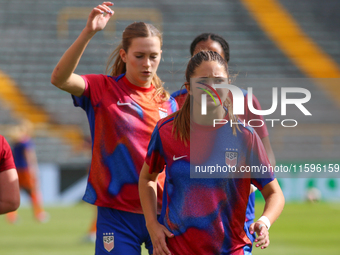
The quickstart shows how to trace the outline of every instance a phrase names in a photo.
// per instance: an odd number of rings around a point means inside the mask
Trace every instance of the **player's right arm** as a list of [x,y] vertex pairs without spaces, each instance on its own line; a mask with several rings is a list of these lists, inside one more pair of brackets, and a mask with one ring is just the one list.
[[173,237],[173,234],[164,226],[159,223],[157,219],[157,178],[159,174],[158,172],[149,173],[149,167],[145,162],[140,174],[139,183],[139,192],[141,203],[145,218],[146,222],[146,226],[150,235],[153,246],[153,255],[166,255],[171,254],[166,244],[166,237]]
[[72,94],[76,96],[81,96],[85,89],[85,81],[81,77],[81,76],[74,73],[75,70],[84,51],[92,37],[96,34],[95,33],[103,29],[106,25],[113,13],[109,6],[114,4],[110,2],[103,2],[103,4],[99,5],[93,9],[89,15],[86,26],[78,37],[72,45],[68,49],[63,55],[54,69],[51,76],[51,83],[57,87]]

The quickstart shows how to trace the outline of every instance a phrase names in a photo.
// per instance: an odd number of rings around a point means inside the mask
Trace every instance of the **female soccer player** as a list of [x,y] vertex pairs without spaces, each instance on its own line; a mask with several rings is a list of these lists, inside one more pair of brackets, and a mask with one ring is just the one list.
[[[111,2],[105,2],[91,10],[86,26],[77,39],[64,54],[52,73],[51,81],[55,86],[72,94],[76,106],[80,106],[86,111],[89,121],[91,131],[93,152],[86,191],[83,199],[87,202],[98,206],[96,245],[96,254],[141,254],[141,243],[145,243],[152,255],[152,244],[146,228],[138,192],[138,180],[147,150],[147,146],[157,121],[176,110],[178,106],[173,99],[169,101],[169,94],[163,89],[161,81],[156,74],[161,57],[161,50],[162,38],[160,32],[153,26],[142,22],[134,23],[125,28],[122,37],[122,42],[112,54],[110,59],[115,61],[109,68],[111,76],[90,74],[81,76],[73,73],[88,43],[95,33],[103,29],[113,14]],[[163,189],[163,183],[158,183],[159,191]]]
[[[237,178],[230,178],[230,173],[222,174],[224,178],[210,178],[202,171],[202,178],[190,178],[193,166],[196,172],[197,166],[210,165],[218,165],[226,169],[240,171],[248,166],[269,166],[269,161],[259,137],[252,128],[239,125],[230,127],[229,123],[215,128],[211,125],[213,119],[237,120],[232,114],[232,105],[227,97],[228,91],[218,90],[218,98],[214,95],[214,100],[223,102],[223,107],[219,102],[217,107],[213,100],[207,100],[207,106],[210,114],[201,115],[201,96],[203,89],[212,94],[214,90],[209,80],[228,80],[228,72],[226,63],[220,55],[211,51],[203,51],[198,53],[189,61],[186,72],[186,87],[190,95],[186,99],[182,108],[174,114],[160,121],[153,132],[145,162],[142,169],[139,182],[139,192],[148,230],[152,240],[155,255],[164,254],[250,254],[251,244],[248,231],[245,225],[245,215],[251,183],[255,184],[261,191],[266,203],[262,217],[255,223],[250,226],[251,231],[256,231],[258,235],[256,241],[258,247],[266,248],[269,244],[268,228],[277,218],[283,209],[284,198],[277,181],[271,173],[264,175],[258,174],[254,176],[247,173],[243,176],[235,174]],[[163,196],[163,205],[161,214],[157,222],[156,196],[157,198],[156,179],[166,163],[166,177]],[[188,85],[191,78],[195,81]]]
[[[224,38],[217,34],[211,33],[202,33],[195,38],[192,42],[190,46],[190,52],[191,56],[203,50],[208,50],[216,52],[220,54],[226,61],[228,63],[230,59],[230,48],[228,42]],[[248,95],[246,90],[242,90],[244,97],[244,104],[245,114],[237,116],[241,119],[243,119],[247,122],[252,119],[261,119],[265,125],[262,126],[254,127],[254,129],[260,137],[262,142],[264,146],[270,162],[272,166],[275,166],[276,162],[274,153],[272,149],[267,128],[266,124],[264,123],[263,116],[256,115],[249,111],[248,106]],[[246,215],[246,220],[248,227],[252,224],[255,218],[255,193],[256,187],[252,185],[251,192],[249,198]],[[182,89],[175,92],[171,96],[175,98],[180,108],[184,102],[187,95],[187,89]],[[257,99],[253,94],[252,101],[254,108],[260,110],[261,106]],[[229,94],[229,98],[232,100],[233,98],[231,94]],[[255,238],[255,233],[251,239],[253,241]]]
[[4,137],[0,135],[0,214],[8,213],[9,212],[14,211],[19,207],[20,203],[20,193],[19,186],[18,177],[11,149],[8,143]]

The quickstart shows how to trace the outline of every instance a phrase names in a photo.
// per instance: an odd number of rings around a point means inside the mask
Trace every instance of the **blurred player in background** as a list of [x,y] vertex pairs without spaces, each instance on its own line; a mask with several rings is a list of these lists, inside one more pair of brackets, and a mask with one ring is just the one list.
[[[227,124],[215,129],[212,126],[212,120],[225,118],[236,123],[237,119],[232,113],[232,104],[228,98],[228,90],[218,90],[218,94],[222,99],[223,103],[216,106],[212,100],[207,102],[211,114],[201,115],[201,104],[200,100],[202,92],[202,82],[212,84],[207,80],[216,79],[228,81],[228,70],[226,62],[218,53],[211,51],[201,51],[192,57],[188,64],[186,72],[186,87],[190,94],[186,99],[182,108],[174,114],[159,121],[153,133],[149,146],[147,156],[140,175],[139,188],[141,200],[148,230],[150,234],[154,248],[154,255],[169,254],[250,254],[252,245],[249,235],[256,231],[258,235],[255,241],[257,247],[266,248],[269,244],[268,228],[278,217],[283,209],[284,199],[281,189],[272,173],[255,176],[246,173],[246,178],[230,178],[230,174],[222,178],[203,178],[190,178],[190,164],[197,165],[211,164],[225,166],[226,162],[224,151],[237,151],[237,159],[234,163],[237,170],[244,166],[269,166],[270,164],[262,143],[252,128],[236,125],[231,126]],[[264,211],[260,219],[251,225],[248,231],[245,225],[245,215],[251,182],[257,186],[261,191],[266,203]],[[158,222],[157,218],[156,203],[157,192],[155,183],[159,174],[164,168],[166,163],[166,177],[162,211]],[[201,79],[196,83],[191,81],[192,78]],[[218,152],[221,157],[215,157]]]
[[[224,38],[217,34],[211,33],[202,33],[195,38],[192,42],[190,46],[190,52],[191,56],[203,50],[208,50],[216,52],[223,57],[226,61],[228,63],[230,59],[230,48],[228,42]],[[247,122],[251,119],[260,119],[263,121],[264,125],[260,127],[254,127],[255,131],[258,133],[265,148],[270,162],[273,167],[276,163],[275,156],[270,143],[268,131],[263,116],[256,115],[249,111],[248,106],[248,95],[246,90],[242,90],[245,98],[244,103],[245,115],[238,115],[239,119],[243,119]],[[252,184],[250,192],[246,215],[246,220],[248,227],[252,224],[255,218],[255,195],[256,187]],[[180,108],[181,108],[187,96],[187,90],[184,88],[173,93],[172,95],[176,100]],[[261,106],[254,94],[252,100],[254,108],[260,110]],[[229,93],[228,97],[232,100],[233,98],[231,93]],[[252,242],[255,238],[255,235],[253,235]]]
[[[49,217],[48,213],[44,211],[42,203],[42,199],[40,190],[39,186],[38,173],[38,166],[36,154],[33,141],[31,138],[33,131],[33,125],[30,121],[26,120],[22,120],[19,124],[12,129],[11,134],[13,142],[13,155],[19,178],[19,182],[20,188],[24,190],[30,197],[33,209],[34,216],[39,222],[44,223],[48,221]],[[17,222],[18,218],[17,212],[13,212],[6,215],[8,219],[11,223]]]
[[[122,42],[110,56],[107,70],[111,76],[91,74],[80,76],[74,72],[87,45],[93,36],[99,31],[103,29],[113,14],[111,2],[105,2],[91,10],[86,26],[79,36],[61,58],[54,70],[51,77],[51,83],[59,88],[72,94],[75,106],[79,106],[86,111],[89,122],[93,147],[92,158],[87,187],[83,199],[87,202],[98,206],[96,246],[96,254],[127,254],[132,255],[141,253],[141,244],[144,243],[152,255],[152,243],[146,227],[138,192],[138,184],[139,174],[143,164],[151,134],[158,120],[177,110],[177,105],[174,99],[169,100],[170,96],[164,89],[156,73],[161,57],[162,38],[160,33],[154,26],[141,22],[135,22],[125,28],[122,37]],[[157,184],[160,194],[162,193],[164,178]],[[159,200],[159,208],[161,203],[161,194]]]
[[20,203],[20,194],[18,178],[17,171],[16,171],[11,149],[8,143],[4,137],[0,135],[0,214],[4,214],[9,212],[14,211],[19,207]]

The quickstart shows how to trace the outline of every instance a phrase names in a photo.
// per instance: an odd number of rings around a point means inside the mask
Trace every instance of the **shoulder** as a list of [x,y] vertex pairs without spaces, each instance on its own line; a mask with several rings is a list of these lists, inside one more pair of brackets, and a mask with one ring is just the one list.
[[[257,98],[254,94],[253,92],[252,95],[252,101],[256,103],[257,104],[259,104],[259,102]],[[249,95],[247,90],[243,89],[241,89],[243,94],[245,98],[248,98],[248,94]],[[254,106],[254,103],[253,104]]]
[[178,106],[177,102],[174,97],[170,95],[170,96],[168,101],[172,110],[172,112],[174,112],[178,110]]
[[181,89],[176,91],[171,94],[171,96],[175,99],[180,96],[183,96],[187,94],[187,90],[184,88],[185,89]]
[[4,137],[0,135],[0,161],[8,152],[12,153],[11,149],[9,144],[5,138],[6,137]]
[[125,75],[125,73],[122,74],[118,76],[111,76],[107,75],[106,77],[108,77],[106,78],[112,80],[116,82],[121,81],[123,81],[123,79],[122,79]]
[[239,118],[238,120],[238,127],[240,128],[240,132],[239,130],[238,133],[242,133],[244,135],[252,136],[255,132],[254,128],[246,124],[248,123],[244,122],[242,122]]
[[119,76],[115,76],[115,77],[107,75],[101,74],[87,74],[85,75],[81,75],[81,77],[86,81],[84,82],[90,83],[94,83],[92,82],[99,83],[116,83],[126,74],[123,74]]
[[4,136],[0,135],[0,149],[1,151],[6,149],[10,148],[10,146],[8,142],[5,138]]
[[32,139],[28,139],[23,142],[23,143],[25,147],[33,147],[34,145],[34,143]]
[[2,152],[4,149],[6,142],[5,138],[1,135],[0,136],[0,154],[2,154]]
[[172,115],[168,116],[158,121],[157,126],[158,130],[163,129],[165,129],[167,127],[172,126],[174,118],[174,117],[175,116]]

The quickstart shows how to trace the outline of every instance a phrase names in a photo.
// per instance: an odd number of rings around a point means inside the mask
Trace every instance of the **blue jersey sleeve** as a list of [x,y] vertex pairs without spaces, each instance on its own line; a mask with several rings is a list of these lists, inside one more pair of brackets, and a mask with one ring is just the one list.
[[170,102],[171,113],[173,113],[179,110],[179,107],[176,100],[175,100],[171,95],[169,100]]
[[83,95],[80,97],[79,97],[72,95],[73,103],[75,107],[80,107],[86,112],[90,128],[92,140],[92,147],[93,145],[93,141],[95,125],[95,116],[93,107],[89,98]]
[[148,165],[150,167],[149,171],[150,173],[157,172],[162,172],[164,168],[165,164],[164,156],[164,152],[161,139],[159,132],[158,125],[157,125],[154,130],[152,134],[151,139],[149,143],[148,149],[145,161]]

